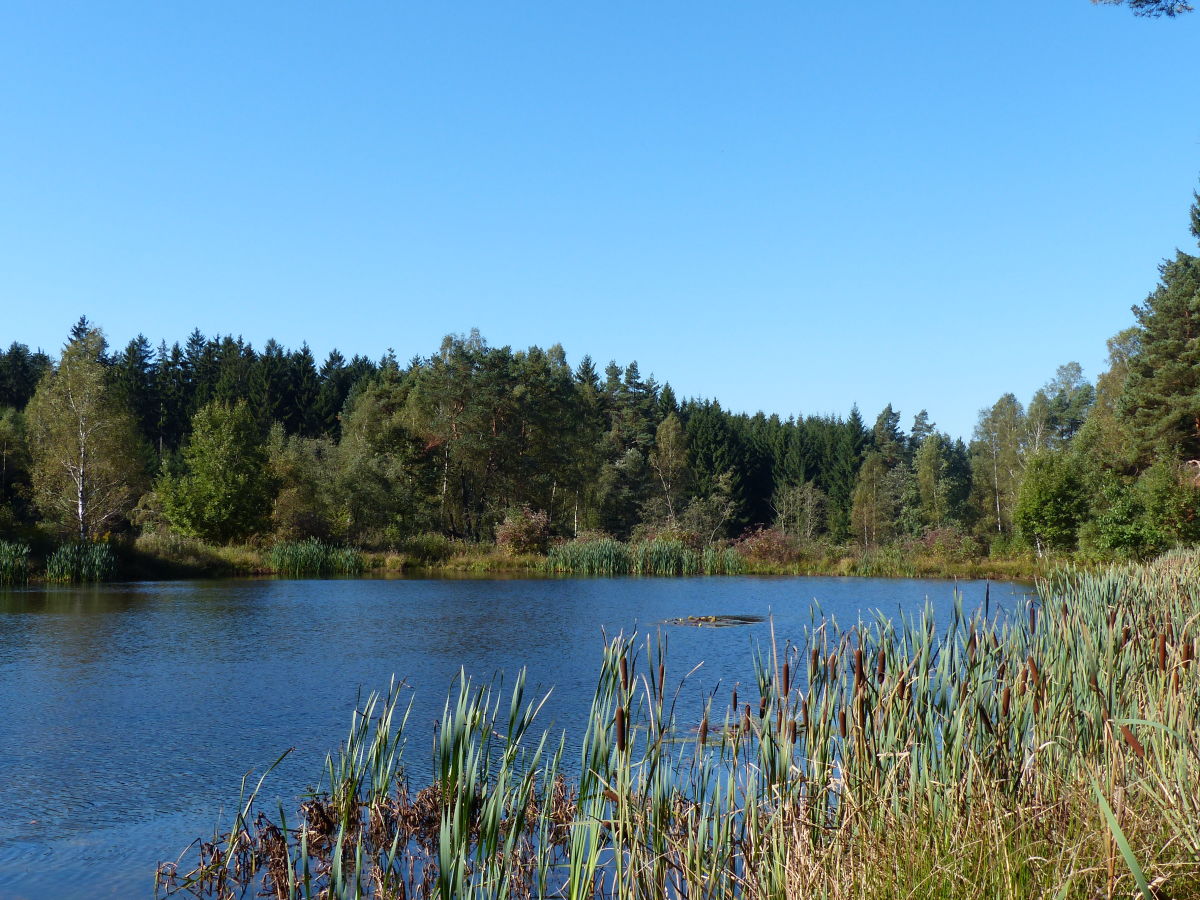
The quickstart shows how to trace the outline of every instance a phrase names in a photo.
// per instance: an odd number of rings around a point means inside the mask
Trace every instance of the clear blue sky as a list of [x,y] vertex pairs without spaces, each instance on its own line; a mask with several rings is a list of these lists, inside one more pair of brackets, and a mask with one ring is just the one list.
[[120,346],[136,334],[181,341],[190,330],[239,334],[259,347],[268,339],[378,357],[391,346],[402,359],[434,351],[445,333],[479,328],[492,345],[564,344],[570,359],[634,360],[685,396],[716,397],[732,410],[843,414],[857,401],[868,420],[891,401],[907,426],[920,406],[951,433],[969,436],[979,409],[1010,389],[1023,400],[1072,358],[1093,378],[1103,366],[1105,338],[1132,323],[1130,309],[1155,285],[1158,262],[1177,247],[1194,250],[1186,213],[1200,174],[1200,14],[1156,22],[1082,0],[817,3],[593,2],[581,3],[38,3],[4,3],[0,42],[0,338],[58,350],[72,321],[85,313]]

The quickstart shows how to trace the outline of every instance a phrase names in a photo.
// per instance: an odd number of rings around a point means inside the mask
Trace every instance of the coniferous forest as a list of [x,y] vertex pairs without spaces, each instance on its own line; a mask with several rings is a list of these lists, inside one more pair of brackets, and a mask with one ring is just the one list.
[[[906,419],[898,409],[793,418],[729,412],[715,400],[683,398],[632,363],[600,366],[587,355],[571,366],[563,347],[495,348],[476,332],[448,336],[431,355],[400,362],[390,350],[381,360],[332,352],[323,360],[271,340],[259,349],[232,335],[191,334],[170,344],[139,335],[122,347],[110,346],[98,324],[82,318],[71,328],[59,358],[16,341],[0,354],[0,536],[8,555],[49,555],[62,542],[105,542],[167,557],[183,548],[261,547],[305,541],[406,554],[415,563],[443,562],[453,551],[535,556],[567,542],[654,543],[691,549],[733,547],[742,563],[785,569],[805,559],[893,559],[933,555],[949,563],[992,558],[1140,559],[1200,539],[1200,257],[1180,251],[1162,264],[1160,282],[1134,310],[1132,324],[1109,340],[1108,368],[1092,384],[1068,361],[1029,399],[1007,393],[982,409],[969,444],[940,431],[924,409]],[[1191,208],[1191,231],[1200,240],[1200,197]]]

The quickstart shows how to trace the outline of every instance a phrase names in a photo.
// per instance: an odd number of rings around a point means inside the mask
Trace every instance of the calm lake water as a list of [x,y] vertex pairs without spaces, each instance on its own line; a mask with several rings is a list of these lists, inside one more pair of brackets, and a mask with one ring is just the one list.
[[[603,632],[662,632],[669,639],[668,682],[703,662],[686,686],[685,705],[714,690],[753,682],[752,651],[771,642],[769,622],[719,629],[659,625],[672,617],[745,614],[772,617],[778,644],[801,641],[816,599],[824,612],[846,625],[873,611],[918,613],[928,597],[943,623],[948,617],[955,584],[945,581],[812,578],[722,577],[677,579],[220,581],[122,584],[88,588],[0,589],[0,898],[152,897],[155,864],[178,857],[191,840],[229,822],[243,774],[269,766],[289,746],[296,750],[269,778],[262,795],[270,809],[279,797],[287,806],[319,777],[324,756],[344,738],[358,695],[386,688],[392,675],[404,678],[415,692],[406,757],[414,786],[425,785],[432,729],[460,666],[478,680],[527,669],[529,686],[554,690],[540,720],[579,736],[596,682]],[[1025,600],[1022,586],[992,585],[992,607],[1014,608]],[[982,603],[984,583],[958,584],[969,608]]]

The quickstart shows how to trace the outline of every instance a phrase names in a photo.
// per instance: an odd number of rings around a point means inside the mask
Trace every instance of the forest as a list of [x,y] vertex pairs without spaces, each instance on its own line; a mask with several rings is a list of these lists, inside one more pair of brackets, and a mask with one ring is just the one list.
[[[390,350],[378,360],[332,352],[319,365],[306,344],[290,350],[271,339],[259,350],[237,336],[192,333],[182,342],[153,344],[142,334],[116,349],[85,316],[72,327],[58,359],[15,340],[0,356],[0,540],[9,555],[67,543],[110,543],[163,553],[183,540],[211,547],[258,546],[309,540],[372,551],[407,551],[427,562],[454,545],[536,556],[568,541],[669,542],[687,548],[734,547],[743,559],[781,566],[815,556],[935,554],[947,560],[1013,557],[1095,560],[1144,558],[1200,539],[1200,257],[1179,250],[1160,267],[1160,282],[1133,311],[1133,323],[1108,341],[1108,368],[1092,383],[1069,361],[1026,401],[1008,392],[981,410],[970,443],[949,437],[920,409],[908,424],[890,405],[870,418],[854,407],[843,416],[743,414],[726,410],[715,400],[677,397],[670,385],[613,360],[601,370],[588,355],[572,367],[563,347],[491,347],[479,333],[447,336],[434,353],[401,363]],[[1191,233],[1200,239],[1199,196],[1191,208]]]

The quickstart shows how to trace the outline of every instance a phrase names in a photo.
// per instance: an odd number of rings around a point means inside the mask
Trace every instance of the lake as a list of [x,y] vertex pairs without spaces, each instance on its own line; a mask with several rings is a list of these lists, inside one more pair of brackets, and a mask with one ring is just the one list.
[[[271,808],[278,797],[290,810],[298,793],[317,782],[325,756],[345,737],[359,695],[385,689],[394,674],[414,690],[406,758],[414,786],[425,786],[434,724],[460,667],[480,681],[526,669],[529,686],[553,691],[539,721],[568,730],[568,760],[583,728],[599,668],[603,632],[662,633],[669,640],[668,685],[702,663],[686,684],[679,709],[685,718],[714,690],[723,709],[729,687],[753,682],[753,648],[770,648],[772,622],[777,645],[801,642],[816,602],[845,626],[877,610],[918,614],[928,598],[943,624],[949,616],[955,585],[949,581],[788,577],[714,577],[708,578],[521,579],[245,580],[116,584],[82,588],[43,586],[0,590],[0,898],[151,897],[156,863],[177,858],[192,840],[229,824],[244,773],[261,771],[291,746],[296,750],[271,774],[261,796]],[[727,629],[660,625],[671,618],[709,615],[763,616],[763,621]],[[1017,608],[1029,589],[1016,585],[991,585],[992,608]],[[959,582],[967,607],[983,603],[984,582]]]

